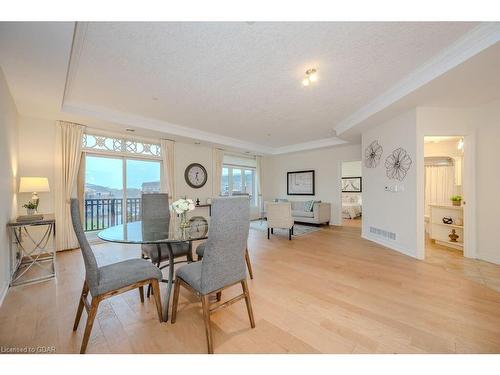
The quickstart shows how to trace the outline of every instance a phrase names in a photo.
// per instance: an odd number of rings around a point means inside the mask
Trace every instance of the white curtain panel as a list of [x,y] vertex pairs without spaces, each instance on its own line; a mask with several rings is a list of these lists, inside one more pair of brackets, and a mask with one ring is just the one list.
[[213,148],[213,172],[212,191],[214,197],[220,196],[221,192],[221,187],[222,171],[224,156],[224,151],[216,148]]
[[259,216],[264,211],[263,202],[263,187],[262,166],[262,157],[260,156],[256,156],[256,175],[257,181],[256,185],[257,187],[257,204],[259,208]]
[[70,199],[77,196],[76,184],[82,153],[82,139],[85,127],[81,125],[62,121],[56,122],[56,176],[55,207],[56,223],[57,227],[56,234],[56,240],[57,250],[71,249],[79,247],[72,225],[70,210]]
[[161,150],[163,161],[162,165],[161,178],[161,188],[162,192],[169,194],[169,200],[174,201],[176,196],[175,187],[175,166],[174,161],[175,145],[174,141],[162,139],[160,143],[161,145]]
[[446,205],[450,205],[450,199],[453,195],[455,191],[455,177],[454,179],[455,169],[453,166],[425,166],[425,215],[430,215],[430,204]]

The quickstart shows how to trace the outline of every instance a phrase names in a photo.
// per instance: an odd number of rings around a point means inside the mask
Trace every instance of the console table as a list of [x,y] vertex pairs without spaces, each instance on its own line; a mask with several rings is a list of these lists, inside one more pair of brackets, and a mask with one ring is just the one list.
[[[7,225],[9,231],[10,243],[15,246],[15,258],[10,262],[13,266],[13,273],[10,285],[13,286],[42,281],[55,278],[55,219],[53,214],[45,214],[42,219],[30,221],[11,221]],[[34,234],[32,228],[42,228],[41,234]]]

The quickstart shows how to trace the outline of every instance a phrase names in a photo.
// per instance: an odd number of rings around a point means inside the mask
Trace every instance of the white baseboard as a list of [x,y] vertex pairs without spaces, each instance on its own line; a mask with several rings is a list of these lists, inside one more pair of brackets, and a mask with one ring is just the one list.
[[403,254],[409,256],[413,258],[419,259],[415,254],[414,252],[409,249],[408,249],[400,244],[389,241],[387,241],[378,237],[374,236],[367,235],[363,233],[362,238],[376,243],[380,245]]
[[499,265],[500,265],[500,259],[497,257],[493,257],[486,255],[486,256],[479,254],[478,253],[477,259],[483,260],[485,261]]

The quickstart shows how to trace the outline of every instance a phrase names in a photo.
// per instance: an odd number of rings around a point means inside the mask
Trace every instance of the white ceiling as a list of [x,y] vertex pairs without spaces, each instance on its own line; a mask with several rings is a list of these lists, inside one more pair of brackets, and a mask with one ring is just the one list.
[[[74,23],[0,23],[0,61],[20,113],[32,116],[54,116],[67,119],[80,119],[99,128],[133,127],[160,134],[166,134],[265,153],[286,152],[327,146],[344,142],[335,136],[333,129],[395,86],[459,40],[463,40],[477,28],[478,23],[434,22],[407,23],[369,22],[293,23],[265,22],[247,23],[199,22],[169,23],[78,23],[73,41]],[[301,83],[305,70],[311,67],[318,69],[320,79],[314,86],[302,87]]]

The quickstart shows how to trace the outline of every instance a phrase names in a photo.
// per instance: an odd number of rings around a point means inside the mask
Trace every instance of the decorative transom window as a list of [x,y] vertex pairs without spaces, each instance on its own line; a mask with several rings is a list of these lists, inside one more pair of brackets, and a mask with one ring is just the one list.
[[161,156],[161,149],[160,144],[150,143],[122,138],[107,136],[88,134],[84,134],[82,141],[82,145],[83,149],[88,150],[130,154],[160,158]]

